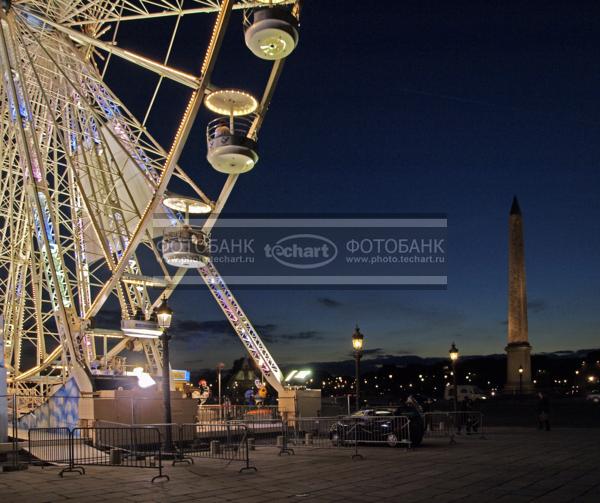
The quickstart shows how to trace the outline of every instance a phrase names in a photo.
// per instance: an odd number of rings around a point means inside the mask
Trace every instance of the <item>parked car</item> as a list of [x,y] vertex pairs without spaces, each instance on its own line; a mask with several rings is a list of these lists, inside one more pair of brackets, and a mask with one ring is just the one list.
[[[472,385],[462,385],[458,384],[458,401],[460,402],[468,398],[474,401],[488,399],[484,393],[481,389],[476,386]],[[444,394],[444,398],[447,400],[454,400],[454,385],[449,386],[445,387]]]
[[600,390],[593,390],[586,395],[586,400],[591,401],[595,403],[600,403]]
[[[420,445],[424,432],[424,424],[422,416],[413,406],[398,406],[396,407],[386,407],[361,410],[351,415],[341,419],[331,426],[330,435],[331,442],[337,445],[354,443],[355,439],[360,443],[372,443],[394,447],[403,445],[403,439],[408,438],[412,447]],[[401,431],[405,423],[396,417],[405,415],[409,420],[408,432]]]

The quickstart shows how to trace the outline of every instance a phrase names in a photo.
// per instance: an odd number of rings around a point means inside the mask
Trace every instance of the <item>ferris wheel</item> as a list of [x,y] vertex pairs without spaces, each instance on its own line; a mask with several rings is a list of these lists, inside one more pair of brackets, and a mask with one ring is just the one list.
[[[3,322],[5,361],[12,389],[44,396],[51,388],[74,376],[81,391],[92,391],[90,375],[96,361],[107,364],[127,349],[143,353],[150,373],[162,373],[160,340],[152,336],[152,315],[161,298],[169,297],[189,269],[196,269],[269,383],[280,391],[281,371],[209,258],[208,237],[240,174],[250,171],[258,161],[258,135],[285,60],[298,44],[299,2],[293,0],[0,0],[0,299]],[[245,43],[254,56],[273,62],[262,96],[256,97],[243,90],[219,87],[210,80],[228,24],[234,17],[233,10],[241,10]],[[213,201],[178,164],[198,113],[203,104],[216,116],[206,127],[207,161],[217,171],[227,175],[221,192]],[[106,83],[106,73],[117,58],[157,76],[151,99],[142,117],[135,117]],[[202,15],[202,20],[215,23],[199,74],[180,71],[169,64],[182,17]],[[146,127],[162,85],[169,80],[190,91],[187,107],[181,111],[179,127],[169,146],[161,146]],[[171,32],[163,61],[153,60],[119,45],[119,30],[130,23],[142,23],[151,19],[170,24]],[[107,330],[93,321],[108,302],[118,303],[122,330]],[[150,225],[156,213],[166,214],[171,222],[160,247]],[[188,187],[189,193],[181,196],[167,190],[172,176]],[[200,228],[189,225],[190,215],[207,217]],[[146,270],[161,270],[160,280]]]

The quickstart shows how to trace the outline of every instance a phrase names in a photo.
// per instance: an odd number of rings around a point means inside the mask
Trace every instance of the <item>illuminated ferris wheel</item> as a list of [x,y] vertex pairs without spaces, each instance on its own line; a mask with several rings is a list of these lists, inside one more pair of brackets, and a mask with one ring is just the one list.
[[[0,297],[9,384],[13,390],[44,395],[50,387],[74,377],[81,391],[91,391],[91,374],[97,361],[106,366],[126,350],[143,353],[149,373],[162,373],[160,341],[152,335],[152,315],[162,296],[169,297],[188,269],[197,269],[231,324],[270,384],[280,391],[281,372],[208,256],[208,235],[241,173],[249,172],[258,161],[257,146],[259,132],[285,59],[298,44],[299,3],[293,0],[0,0]],[[256,98],[246,91],[219,87],[210,80],[225,32],[235,10],[242,10],[245,43],[255,56],[273,62],[262,96]],[[228,175],[220,194],[213,201],[177,164],[202,104],[217,116],[206,125],[207,160],[214,169]],[[156,83],[144,114],[137,118],[108,86],[105,77],[114,61],[120,59],[156,75]],[[179,71],[169,64],[182,17],[201,15],[203,20],[215,23],[199,74]],[[171,80],[191,92],[186,109],[181,111],[179,129],[166,149],[158,143],[146,127],[162,85]],[[119,45],[119,30],[131,23],[149,22],[169,23],[171,34],[163,61],[155,61]],[[93,321],[109,301],[119,306],[122,330],[104,329]],[[160,247],[151,224],[157,214],[167,215],[169,225]],[[172,177],[176,177],[190,189],[186,195],[175,195],[166,189]],[[207,217],[202,228],[189,225],[190,215]],[[164,280],[146,271],[159,269]]]

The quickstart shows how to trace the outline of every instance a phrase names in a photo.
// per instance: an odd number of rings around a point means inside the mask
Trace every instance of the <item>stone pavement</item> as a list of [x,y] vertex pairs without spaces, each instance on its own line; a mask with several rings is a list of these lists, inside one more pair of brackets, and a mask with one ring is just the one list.
[[88,503],[111,502],[238,502],[331,502],[335,501],[352,502],[447,502],[454,501],[471,502],[504,501],[512,503],[531,501],[550,503],[568,501],[600,503],[600,429],[557,429],[550,432],[519,429],[504,429],[488,432],[485,439],[461,436],[455,446],[442,439],[429,440],[421,447],[409,451],[384,447],[361,448],[366,459],[353,461],[348,450],[296,448],[296,456],[277,456],[275,449],[263,448],[252,453],[253,462],[259,469],[258,473],[238,473],[239,464],[226,465],[221,461],[202,459],[192,466],[167,467],[166,472],[171,478],[171,482],[150,484],[156,470],[104,467],[87,467],[87,475],[66,474],[64,479],[57,476],[59,469],[34,467],[22,472],[0,473],[0,502],[40,503],[69,500]]

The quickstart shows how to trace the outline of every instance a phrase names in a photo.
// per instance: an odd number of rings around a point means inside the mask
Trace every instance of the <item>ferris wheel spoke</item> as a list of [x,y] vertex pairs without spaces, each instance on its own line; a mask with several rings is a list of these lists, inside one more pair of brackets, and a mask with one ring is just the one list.
[[192,89],[199,89],[199,79],[187,73],[167,66],[135,53],[110,44],[84,34],[76,30],[64,26],[39,15],[39,20],[63,33],[76,42],[85,45],[89,45],[105,51],[110,54],[117,56],[136,65],[151,71],[159,75],[184,85]]
[[[124,2],[115,2],[116,5],[123,7],[123,14],[117,16],[106,11],[104,17],[98,16],[102,23],[109,23],[139,21],[143,21],[151,19],[165,18],[177,16],[186,16],[200,14],[209,14],[218,12],[221,8],[222,2],[210,0],[194,0],[198,7],[181,8],[176,6],[169,8],[152,6],[151,3],[144,0],[139,0],[135,5],[132,1]],[[259,1],[237,0],[232,7],[233,10],[237,10],[264,7],[265,4]],[[83,26],[97,23],[98,19],[73,19],[71,15],[68,20],[66,19],[62,20],[66,26]],[[284,0],[278,3],[284,5],[294,4],[297,0]]]

